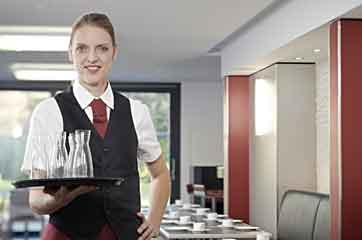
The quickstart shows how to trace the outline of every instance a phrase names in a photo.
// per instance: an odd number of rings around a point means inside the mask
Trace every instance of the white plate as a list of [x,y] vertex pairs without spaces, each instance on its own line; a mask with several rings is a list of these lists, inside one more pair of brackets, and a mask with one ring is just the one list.
[[211,209],[209,208],[202,208],[198,207],[193,209],[195,211],[198,209],[203,209],[205,211],[209,211]]
[[189,206],[182,204],[184,205],[180,205],[181,207],[181,209],[186,210],[196,209],[200,207],[200,205],[199,204],[195,204],[187,205]]
[[163,218],[167,219],[171,219],[176,220],[180,218],[178,217],[172,217],[168,215],[164,215]]
[[161,223],[164,224],[170,224],[178,222],[177,220],[165,219],[163,219]]
[[190,215],[198,217],[203,216],[204,216],[208,213],[199,214],[193,213]]
[[190,227],[178,226],[172,226],[168,227],[164,227],[165,230],[172,231],[185,231],[185,230],[189,231],[190,229]]
[[197,230],[192,229],[194,228],[189,228],[188,231],[195,232],[201,232],[199,233],[203,232],[207,232],[211,230],[211,229]]
[[259,230],[259,227],[251,226],[234,226],[233,225],[234,229],[241,230]]
[[174,223],[178,225],[189,225],[194,223],[192,221],[186,222],[175,221]]
[[[233,219],[232,222],[235,223],[241,223],[244,221],[237,219]],[[221,222],[225,219],[219,219],[216,221]]]
[[221,225],[217,225],[217,227],[222,228],[233,228],[234,226],[235,225],[230,226],[226,226],[219,224]]
[[219,219],[212,219],[204,218],[204,221],[208,221],[213,222],[217,221]]

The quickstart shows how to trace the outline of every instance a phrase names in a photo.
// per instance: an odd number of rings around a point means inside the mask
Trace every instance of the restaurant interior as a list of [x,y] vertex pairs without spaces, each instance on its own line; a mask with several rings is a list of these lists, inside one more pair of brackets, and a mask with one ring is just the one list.
[[[148,2],[132,1],[104,1],[90,4],[82,0],[63,2],[48,0],[4,0],[0,4],[0,239],[41,239],[42,230],[50,216],[34,214],[29,206],[29,187],[16,187],[16,182],[29,180],[29,176],[21,171],[32,112],[38,103],[67,88],[76,75],[67,57],[70,27],[75,18],[86,12],[104,12],[110,17],[115,27],[120,52],[108,78],[113,89],[128,97],[139,100],[147,105],[170,173],[171,193],[160,229],[155,239],[204,239],[357,240],[362,239],[361,217],[362,213],[362,163],[358,156],[362,155],[362,115],[359,110],[362,69],[360,65],[362,53],[362,0],[295,0],[219,1],[215,0],[185,1],[156,0]],[[151,193],[150,186],[151,178],[142,162],[139,169],[142,210],[147,216]]]

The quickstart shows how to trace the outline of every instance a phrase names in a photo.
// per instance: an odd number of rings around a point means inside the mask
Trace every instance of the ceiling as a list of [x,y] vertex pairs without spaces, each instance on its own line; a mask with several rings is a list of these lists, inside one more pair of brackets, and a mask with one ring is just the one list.
[[[237,74],[247,75],[251,74],[264,68],[274,63],[279,62],[317,62],[328,61],[329,57],[329,22],[328,24],[323,25],[292,41],[286,45],[280,48],[275,50],[257,61],[254,65],[244,66],[240,66],[240,72]],[[355,18],[362,19],[362,5],[340,16],[340,18],[349,18],[347,19]],[[315,49],[319,49],[319,52],[314,52]]]
[[[120,47],[120,52],[109,79],[124,81],[183,81],[187,80],[206,81],[219,75],[220,61],[219,57],[208,53],[209,50],[216,46],[238,29],[251,20],[264,9],[273,4],[274,0],[252,0],[247,1],[235,0],[222,1],[218,0],[155,0],[149,1],[133,0],[113,1],[109,0],[97,1],[76,0],[70,1],[44,0],[2,0],[0,4],[0,26],[56,26],[69,27],[78,16],[90,11],[105,12],[111,19],[116,31],[117,41]],[[10,64],[17,62],[48,63],[67,63],[67,55],[63,52],[0,52],[0,80],[13,80],[14,78],[9,68]]]

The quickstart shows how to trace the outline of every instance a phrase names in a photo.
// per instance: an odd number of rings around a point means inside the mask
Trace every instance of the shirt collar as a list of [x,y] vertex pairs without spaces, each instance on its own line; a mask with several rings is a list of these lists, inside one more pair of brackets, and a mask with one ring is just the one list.
[[[73,85],[73,92],[75,97],[82,109],[84,109],[89,106],[89,104],[97,97],[95,97],[85,88],[77,81],[75,81]],[[109,108],[114,109],[114,98],[112,90],[109,82],[108,81],[107,86],[107,87],[104,93],[99,97]]]

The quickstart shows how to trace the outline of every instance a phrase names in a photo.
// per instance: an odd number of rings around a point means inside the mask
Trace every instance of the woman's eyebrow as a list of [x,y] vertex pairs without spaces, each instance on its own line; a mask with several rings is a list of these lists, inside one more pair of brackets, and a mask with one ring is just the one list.
[[[109,43],[100,43],[102,44],[97,44],[96,47],[108,46],[111,44]],[[90,45],[83,43],[77,43],[76,46],[87,46],[87,47]]]
[[111,44],[109,43],[103,43],[96,45],[96,47],[108,46]]
[[77,43],[76,46],[89,46],[87,44],[83,43]]

